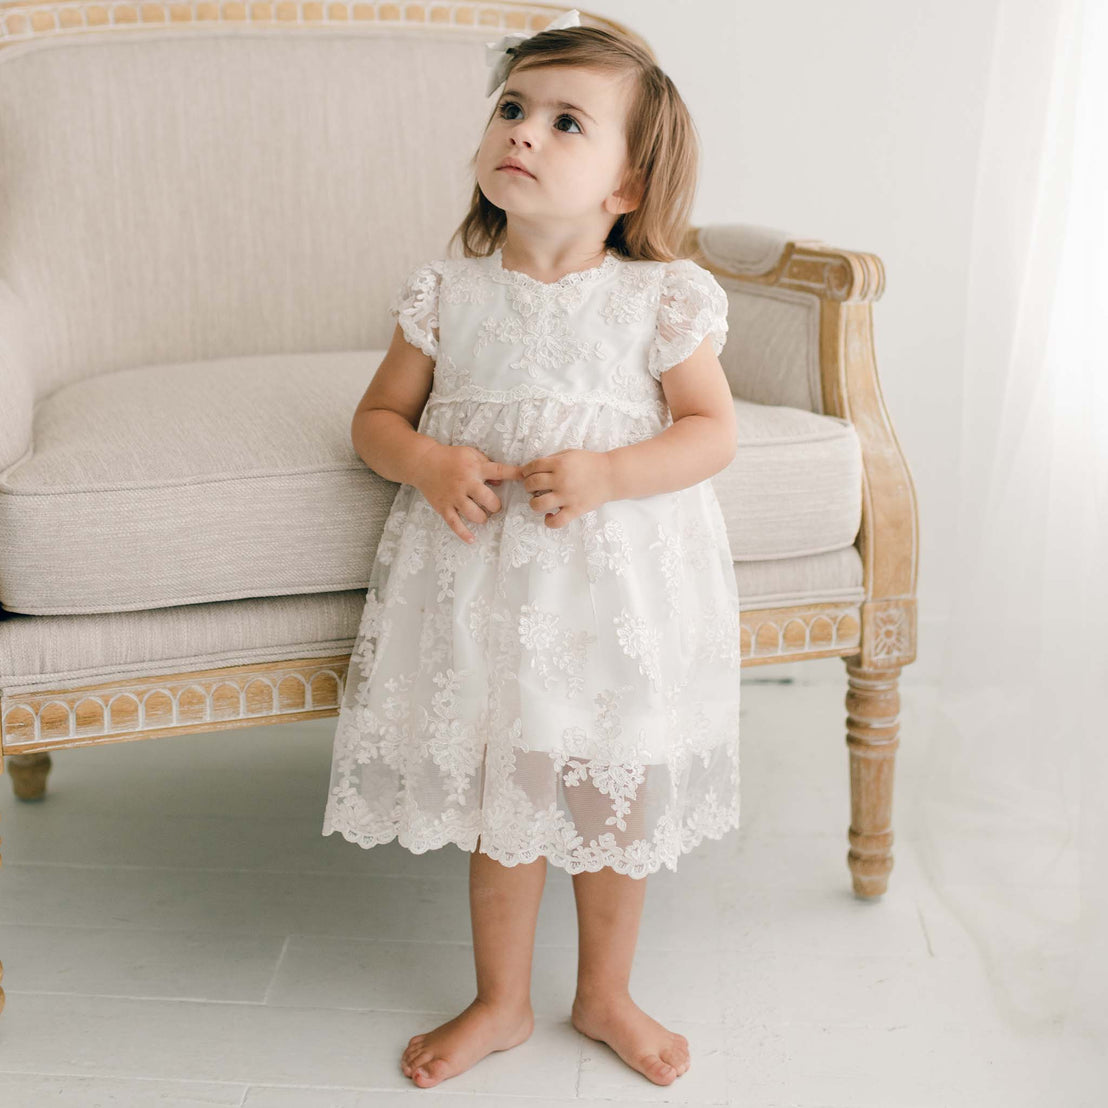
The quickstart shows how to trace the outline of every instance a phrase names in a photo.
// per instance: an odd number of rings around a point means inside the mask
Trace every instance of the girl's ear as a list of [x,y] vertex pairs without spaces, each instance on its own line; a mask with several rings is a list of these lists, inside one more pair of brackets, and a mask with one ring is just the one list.
[[626,182],[612,194],[615,205],[614,209],[618,215],[635,210],[641,204],[644,190],[641,181]]

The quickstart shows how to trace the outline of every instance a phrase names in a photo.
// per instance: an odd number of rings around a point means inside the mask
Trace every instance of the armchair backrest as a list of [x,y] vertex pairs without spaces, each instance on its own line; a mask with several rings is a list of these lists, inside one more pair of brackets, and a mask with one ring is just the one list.
[[[558,12],[540,5],[251,4],[109,4],[1,4],[0,15],[0,277],[18,300],[35,396],[86,376],[147,363],[169,363],[243,354],[385,347],[392,330],[386,304],[403,272],[421,258],[441,255],[470,200],[470,164],[494,100],[486,97],[485,43],[513,30],[538,31]],[[294,23],[253,23],[266,12]]]

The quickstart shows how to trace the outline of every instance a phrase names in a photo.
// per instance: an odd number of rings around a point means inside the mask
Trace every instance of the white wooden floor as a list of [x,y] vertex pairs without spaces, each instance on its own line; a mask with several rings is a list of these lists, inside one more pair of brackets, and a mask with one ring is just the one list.
[[650,877],[631,992],[643,1009],[690,1040],[691,1068],[667,1088],[654,1085],[569,1024],[576,960],[575,912],[570,875],[550,866],[538,928],[533,979],[536,1028],[530,1040],[428,1090],[415,1088],[398,1067],[408,1038],[458,1013],[475,995],[467,894],[468,856],[454,846],[416,856],[393,843],[368,850],[320,833],[335,720],[71,750],[56,756],[44,803],[16,802],[7,777],[0,778],[0,948],[8,1006],[0,1017],[0,1103],[6,1108],[221,1105],[254,1108],[383,1108],[417,1102],[430,1106],[689,1103],[757,1108],[1084,1108],[1086,1101],[1055,1105],[1041,1085],[1050,1043],[1008,1030],[997,1014],[973,942],[929,887],[906,833],[929,689],[905,684],[897,774],[895,867],[886,897],[869,903],[852,896],[846,862],[849,807],[843,663],[834,658],[807,667],[822,684],[790,684],[772,667],[744,671],[742,829]]

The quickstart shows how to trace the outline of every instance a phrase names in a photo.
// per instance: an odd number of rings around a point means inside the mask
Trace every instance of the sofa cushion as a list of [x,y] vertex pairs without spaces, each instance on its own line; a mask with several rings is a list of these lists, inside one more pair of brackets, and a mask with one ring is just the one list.
[[[363,589],[397,485],[378,476],[353,452],[350,419],[383,354],[377,350],[287,355],[263,355],[122,370],[62,385],[35,406],[32,450],[0,474],[0,602],[8,611],[39,615],[121,612],[246,598]],[[848,421],[791,408],[735,400],[740,448],[731,464],[712,479],[726,519],[736,562],[799,558],[851,548],[861,520],[861,470],[858,440]]]

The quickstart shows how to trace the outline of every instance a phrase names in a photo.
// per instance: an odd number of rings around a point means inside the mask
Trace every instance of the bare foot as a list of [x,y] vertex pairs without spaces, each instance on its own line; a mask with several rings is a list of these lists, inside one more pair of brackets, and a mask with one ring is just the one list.
[[587,1002],[575,998],[570,1020],[575,1028],[591,1038],[607,1043],[626,1063],[658,1085],[669,1085],[690,1067],[688,1040],[682,1035],[672,1032],[642,1011],[629,996],[616,996]]
[[419,1087],[430,1087],[467,1069],[491,1052],[506,1050],[523,1042],[530,1037],[535,1025],[531,1007],[515,1008],[493,1005],[475,999],[462,1013],[429,1032],[413,1036],[402,1056],[400,1069]]

